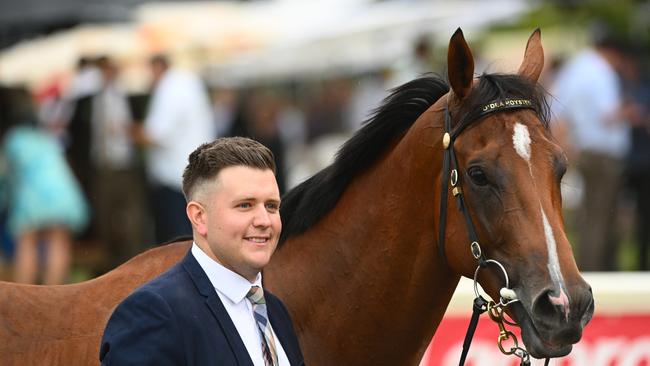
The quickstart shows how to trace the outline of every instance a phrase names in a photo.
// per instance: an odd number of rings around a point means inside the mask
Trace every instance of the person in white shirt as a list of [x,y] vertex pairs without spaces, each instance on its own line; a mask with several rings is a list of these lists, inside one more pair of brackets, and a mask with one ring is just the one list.
[[128,98],[119,83],[119,66],[107,57],[99,59],[97,64],[102,72],[102,87],[89,101],[88,119],[90,140],[89,155],[93,167],[92,180],[92,201],[96,223],[97,236],[101,243],[107,250],[107,265],[111,270],[140,252],[144,241],[144,220],[145,216],[144,183],[141,171],[142,167],[138,163],[136,147],[131,135],[133,120]]
[[200,144],[213,140],[216,136],[216,128],[213,118],[209,97],[205,86],[199,78],[190,72],[171,68],[167,58],[163,56],[154,56],[150,62],[154,83],[153,91],[143,129],[136,130],[136,140],[147,147],[146,161],[149,179],[152,186],[156,241],[162,243],[177,237],[191,234],[191,227],[184,213],[185,201],[182,192],[181,176],[186,163],[187,156]]
[[578,242],[576,257],[579,268],[584,271],[604,271],[617,269],[616,252],[618,241],[615,222],[617,217],[618,194],[621,187],[623,174],[623,160],[630,146],[629,125],[622,111],[622,98],[621,81],[618,73],[623,65],[625,56],[623,44],[610,37],[604,37],[597,41],[594,48],[583,51],[570,60],[559,72],[553,86],[553,112],[557,119],[559,131],[568,131],[572,144],[566,144],[565,149],[573,159],[584,183],[584,193],[580,210],[578,228]]
[[96,242],[106,250],[107,255],[99,271],[106,271],[116,267],[140,252],[144,244],[145,228],[145,184],[135,144],[131,134],[134,122],[128,96],[120,84],[120,70],[116,62],[106,55],[94,60],[94,65],[100,72],[100,85],[97,90],[76,100],[67,130],[68,134],[67,158],[76,175],[91,206],[91,219],[89,227],[82,233],[81,239]]
[[276,248],[282,227],[279,213],[280,195],[275,176],[274,156],[268,148],[248,138],[232,137],[218,139],[214,142],[202,145],[191,154],[183,176],[183,190],[188,202],[186,212],[192,224],[194,243],[184,259],[166,272],[134,292],[117,307],[106,326],[100,349],[100,360],[103,365],[236,365],[273,366],[304,365],[304,361],[288,311],[277,297],[262,289],[262,269],[269,261]]

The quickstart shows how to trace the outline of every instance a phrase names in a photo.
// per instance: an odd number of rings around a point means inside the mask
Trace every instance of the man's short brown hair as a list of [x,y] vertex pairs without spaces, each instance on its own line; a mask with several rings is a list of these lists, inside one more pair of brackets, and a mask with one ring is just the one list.
[[270,169],[275,174],[276,168],[273,154],[267,147],[256,141],[248,138],[240,137],[229,137],[225,138],[219,138],[212,142],[203,144],[190,154],[188,164],[185,169],[183,175],[183,190],[186,200],[190,201],[196,189],[200,184],[217,176],[222,169],[233,166],[244,166],[263,170]]

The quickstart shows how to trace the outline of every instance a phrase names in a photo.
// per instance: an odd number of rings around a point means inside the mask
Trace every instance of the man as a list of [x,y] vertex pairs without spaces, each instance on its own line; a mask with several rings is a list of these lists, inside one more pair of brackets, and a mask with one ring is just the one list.
[[98,90],[77,100],[69,126],[69,157],[92,208],[92,229],[90,238],[98,240],[107,253],[106,268],[99,268],[104,271],[118,266],[138,253],[144,240],[144,183],[141,177],[141,167],[138,163],[136,147],[131,137],[133,119],[127,96],[119,84],[119,68],[110,58],[105,56],[97,59],[94,64],[100,72],[101,82]]
[[609,37],[598,38],[594,48],[581,52],[562,69],[557,76],[553,90],[555,97],[553,108],[558,120],[559,136],[569,133],[573,146],[565,143],[568,153],[575,156],[576,166],[584,181],[584,195],[580,209],[578,231],[578,249],[576,257],[579,268],[584,271],[610,271],[616,269],[616,253],[618,242],[616,226],[618,195],[621,186],[623,159],[629,147],[629,136],[628,125],[622,109],[622,95],[619,74],[625,59],[622,43]]
[[102,75],[102,85],[98,92],[85,99],[80,100],[74,120],[87,125],[87,136],[76,136],[82,139],[86,138],[90,141],[86,152],[90,163],[90,200],[92,205],[96,236],[108,253],[105,270],[115,268],[140,252],[144,234],[142,217],[144,217],[144,181],[141,177],[141,167],[138,163],[136,147],[131,137],[133,120],[127,96],[119,83],[119,68],[109,57],[100,57],[96,63]]
[[97,223],[98,237],[108,253],[108,268],[115,268],[138,253],[144,240],[144,183],[141,177],[135,146],[131,136],[133,121],[130,107],[127,96],[118,83],[119,71],[118,66],[108,58],[103,58],[98,61],[102,76],[103,84],[99,92],[93,96],[90,108],[91,139],[90,154],[93,164],[92,197]]
[[236,137],[221,139],[202,145],[190,155],[183,177],[183,191],[187,199],[186,213],[192,225],[194,241],[192,248],[181,262],[157,278],[135,291],[116,308],[107,325],[100,348],[100,359],[103,365],[303,365],[303,358],[287,311],[278,298],[261,289],[261,270],[269,261],[276,247],[281,230],[279,211],[280,197],[275,177],[275,167],[272,153],[266,147],[250,139]]
[[152,187],[156,242],[162,243],[177,237],[191,234],[191,227],[184,212],[186,202],[183,196],[181,177],[186,159],[194,146],[213,140],[216,136],[216,129],[213,119],[210,102],[205,86],[199,78],[187,71],[172,68],[166,57],[156,56],[149,60],[153,77],[153,90],[147,116],[143,128],[135,130],[135,140],[147,147],[147,169]]

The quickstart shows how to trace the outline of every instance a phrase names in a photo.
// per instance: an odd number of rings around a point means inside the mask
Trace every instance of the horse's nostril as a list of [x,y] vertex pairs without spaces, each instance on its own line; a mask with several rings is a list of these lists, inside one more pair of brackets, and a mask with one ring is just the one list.
[[582,335],[583,326],[588,322],[593,312],[593,298],[588,288],[580,289],[573,291],[570,300],[564,290],[554,290],[551,288],[547,288],[534,297],[530,311],[532,320],[536,329],[542,338],[549,342],[559,344],[572,344],[578,342]]
[[537,297],[533,303],[532,309],[535,316],[541,318],[546,319],[553,316],[556,312],[555,307],[551,302],[549,296],[550,291],[545,291]]
[[564,291],[560,290],[558,294],[554,294],[552,290],[546,290],[539,294],[533,303],[532,311],[535,318],[542,323],[551,326],[556,325],[563,321],[568,321],[569,309],[569,301]]

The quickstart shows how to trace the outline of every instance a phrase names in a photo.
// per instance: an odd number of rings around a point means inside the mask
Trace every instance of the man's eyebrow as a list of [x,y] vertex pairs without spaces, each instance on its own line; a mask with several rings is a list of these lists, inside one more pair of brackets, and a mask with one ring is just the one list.
[[[259,199],[255,197],[243,196],[245,197],[233,198],[233,201],[258,201]],[[281,202],[281,198],[272,198],[268,199],[262,201],[269,202]]]

